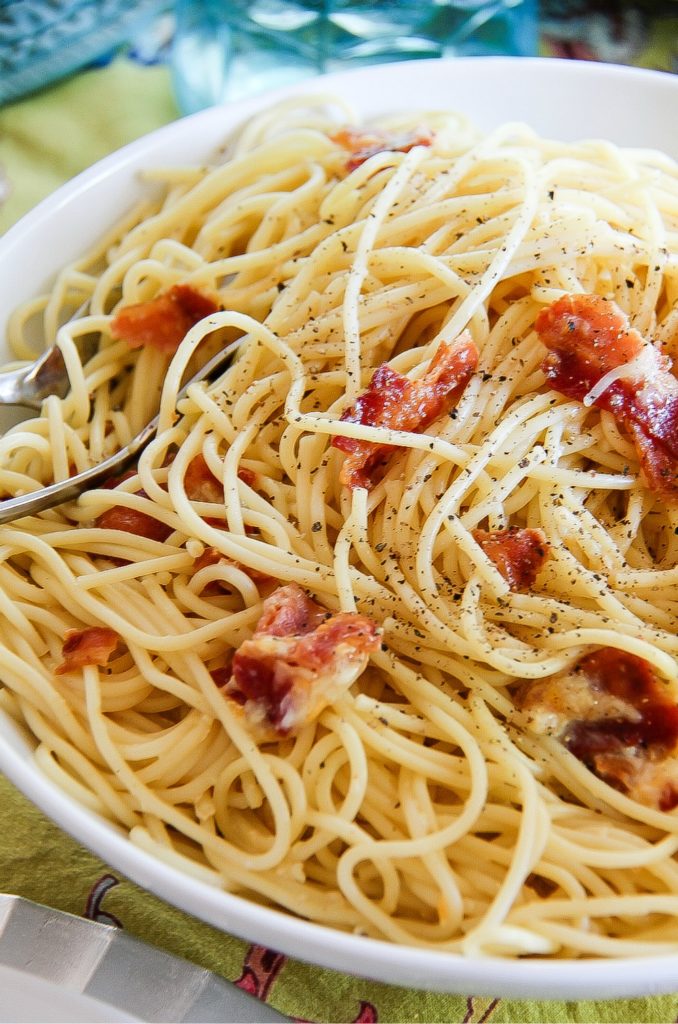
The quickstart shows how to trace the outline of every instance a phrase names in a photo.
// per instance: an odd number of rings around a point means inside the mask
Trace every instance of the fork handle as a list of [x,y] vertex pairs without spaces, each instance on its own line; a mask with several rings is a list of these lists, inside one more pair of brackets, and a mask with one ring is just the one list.
[[81,472],[66,480],[60,481],[32,492],[0,502],[0,526],[28,515],[33,515],[66,502],[77,499],[85,490],[98,487],[123,471],[142,449],[150,442],[156,431],[157,416],[126,446],[100,463]]

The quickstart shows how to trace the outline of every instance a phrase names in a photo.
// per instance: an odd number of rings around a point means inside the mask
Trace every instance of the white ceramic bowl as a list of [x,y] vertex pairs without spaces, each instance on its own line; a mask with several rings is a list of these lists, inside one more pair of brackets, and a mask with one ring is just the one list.
[[[569,141],[600,136],[617,143],[661,149],[678,159],[678,77],[635,69],[553,60],[497,58],[474,58],[388,65],[329,76],[229,107],[214,108],[171,124],[109,156],[46,199],[0,240],[0,325],[16,304],[44,289],[60,265],[77,256],[132,203],[139,190],[136,171],[149,165],[195,163],[208,156],[235,124],[284,95],[322,91],[339,94],[368,116],[409,108],[455,108],[469,115],[481,128],[490,129],[508,120],[529,122],[540,134]],[[441,952],[398,946],[335,931],[287,916],[214,889],[160,862],[132,845],[124,835],[55,788],[33,764],[30,748],[9,720],[0,716],[0,769],[60,826],[134,881],[173,904],[223,930],[328,967],[397,984],[451,992],[541,998],[605,998],[675,991],[678,957],[584,961],[470,961]]]

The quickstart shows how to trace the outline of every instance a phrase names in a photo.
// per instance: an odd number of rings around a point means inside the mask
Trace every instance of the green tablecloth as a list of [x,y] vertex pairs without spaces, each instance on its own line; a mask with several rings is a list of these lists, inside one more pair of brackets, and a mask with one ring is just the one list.
[[0,776],[0,890],[21,895],[55,908],[109,923],[116,923],[138,937],[214,971],[268,1000],[274,1006],[291,1017],[314,1022],[462,1022],[466,1024],[516,1024],[520,1022],[654,1022],[666,1024],[678,1018],[678,995],[643,999],[569,1002],[553,1001],[527,1001],[468,996],[447,996],[385,985],[314,967],[233,938],[185,914],[134,885],[59,830]]
[[[65,835],[0,776],[0,891],[18,894],[62,910],[120,924],[131,933],[239,982],[288,1015],[308,1021],[342,1021],[503,1022],[531,1021],[668,1022],[678,1019],[678,996],[596,1002],[525,1001],[430,994],[357,979],[297,962],[224,934],[171,907],[131,883]],[[165,67],[142,67],[120,60],[102,69],[85,72],[47,91],[0,110],[0,164],[8,182],[9,195],[0,211],[1,230],[64,180],[119,145],[177,117]]]

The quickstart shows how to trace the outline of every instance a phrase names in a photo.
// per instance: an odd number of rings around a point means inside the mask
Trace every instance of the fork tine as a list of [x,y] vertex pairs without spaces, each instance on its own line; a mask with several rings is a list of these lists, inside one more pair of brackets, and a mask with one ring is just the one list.
[[34,363],[0,373],[0,405],[14,405],[40,411],[43,400],[52,393],[63,399],[68,392],[69,382],[62,354],[55,346],[46,350]]
[[[11,370],[0,371],[0,406],[8,405],[17,406],[39,411],[45,398],[52,395],[62,398],[66,397],[70,387],[70,383],[63,356],[57,345],[53,343],[32,362]],[[82,360],[86,362],[95,351],[97,343],[95,334],[81,335],[77,341]],[[88,298],[69,319],[70,323],[86,315],[90,300]]]
[[[101,485],[124,470],[153,438],[156,432],[158,420],[156,415],[127,445],[100,463],[71,477],[23,495],[0,502],[0,525],[4,525],[26,516],[33,515],[77,498],[85,491]],[[229,365],[242,340],[238,339],[209,360],[179,391],[176,401],[180,401],[185,397],[190,386],[205,380],[212,380]]]

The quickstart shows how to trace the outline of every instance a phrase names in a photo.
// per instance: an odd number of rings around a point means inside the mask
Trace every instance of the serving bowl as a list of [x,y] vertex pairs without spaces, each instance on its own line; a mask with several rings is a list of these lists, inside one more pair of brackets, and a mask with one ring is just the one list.
[[[367,117],[408,109],[454,108],[461,111],[486,131],[506,121],[525,121],[541,134],[568,141],[600,136],[618,144],[660,149],[678,158],[678,126],[673,115],[678,103],[678,77],[642,70],[553,60],[496,58],[476,58],[388,65],[331,75],[229,107],[213,108],[166,126],[101,161],[46,199],[0,240],[0,323],[4,324],[13,307],[46,288],[59,267],[79,255],[143,193],[137,172],[150,166],[198,163],[215,151],[233,127],[285,96],[317,93],[338,95]],[[387,982],[442,991],[521,997],[564,998],[605,998],[674,991],[676,956],[613,960],[470,960],[441,951],[399,946],[319,926],[220,891],[140,850],[118,829],[75,802],[44,776],[33,761],[30,741],[9,718],[0,715],[0,769],[55,822],[126,876],[178,907],[223,930],[317,964]]]

